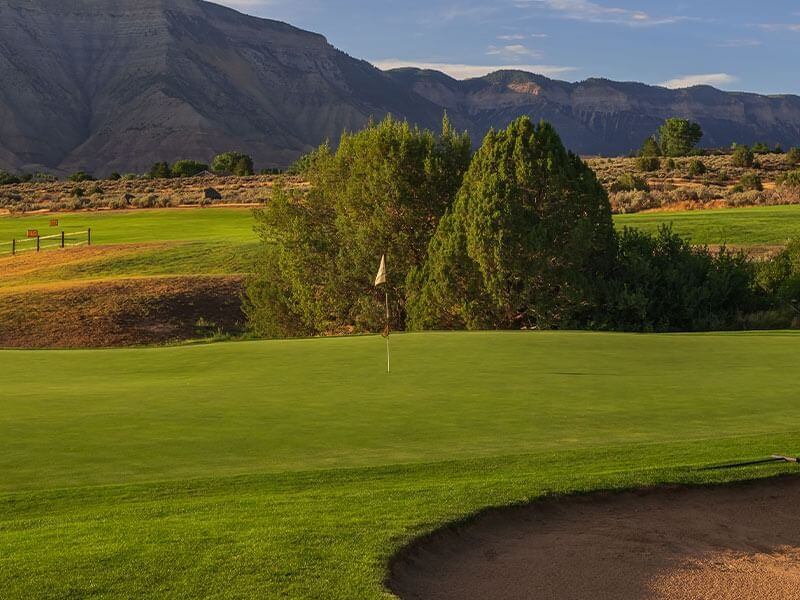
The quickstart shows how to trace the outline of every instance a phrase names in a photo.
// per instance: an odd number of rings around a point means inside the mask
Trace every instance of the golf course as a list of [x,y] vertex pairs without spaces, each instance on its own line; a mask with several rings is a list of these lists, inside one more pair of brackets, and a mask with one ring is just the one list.
[[671,483],[706,484],[795,472],[796,466],[769,465],[725,470],[702,470],[711,465],[797,451],[799,410],[790,399],[798,383],[794,363],[800,344],[797,333],[651,335],[525,332],[412,334],[393,337],[394,372],[386,374],[383,340],[378,336],[95,351],[0,351],[0,386],[4,398],[0,427],[0,587],[6,597],[235,597],[382,598],[390,556],[417,536],[490,507],[525,503],[543,496]]

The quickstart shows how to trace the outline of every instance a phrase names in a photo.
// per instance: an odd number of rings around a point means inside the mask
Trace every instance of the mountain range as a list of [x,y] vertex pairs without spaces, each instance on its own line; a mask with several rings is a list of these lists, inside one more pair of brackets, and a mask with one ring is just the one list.
[[392,114],[425,127],[438,128],[445,110],[459,128],[468,130],[477,143],[490,128],[501,128],[521,114],[553,122],[570,149],[582,154],[625,155],[639,146],[666,117],[680,116],[699,121],[705,132],[704,145],[714,147],[759,141],[787,146],[800,145],[800,97],[724,92],[704,85],[680,90],[599,79],[570,83],[520,71],[502,71],[462,82],[439,72],[414,69],[380,70],[331,46],[324,37],[277,21],[257,18],[202,0],[0,0],[0,169],[66,173],[83,168],[97,174],[146,170],[154,161],[188,158],[208,160],[216,153],[235,149],[252,155],[258,167],[283,167],[327,139],[335,142],[344,130],[361,129],[370,119]]

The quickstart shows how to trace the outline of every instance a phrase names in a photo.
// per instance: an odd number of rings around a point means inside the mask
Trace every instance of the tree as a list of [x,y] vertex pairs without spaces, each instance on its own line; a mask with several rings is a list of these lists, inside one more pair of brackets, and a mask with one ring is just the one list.
[[654,135],[645,140],[639,154],[640,157],[659,157],[662,155],[662,151]]
[[84,182],[89,181],[95,181],[94,177],[83,170],[80,170],[70,175],[69,180],[76,183]]
[[732,157],[732,162],[733,166],[743,168],[749,168],[753,166],[755,159],[753,151],[746,145],[737,145],[734,146]]
[[201,162],[190,160],[180,160],[173,164],[171,171],[171,177],[192,177],[204,171],[210,170],[207,164]]
[[17,176],[13,174],[6,171],[0,170],[0,185],[9,185],[21,183],[21,179]]
[[588,323],[596,307],[593,284],[611,270],[617,245],[608,197],[592,170],[577,156],[567,152],[553,127],[545,122],[535,126],[527,116],[515,120],[505,131],[490,131],[473,160],[453,207],[441,221],[431,242],[425,267],[415,270],[410,279],[409,324],[413,329],[505,329],[570,327]]
[[703,175],[707,173],[707,168],[702,160],[695,158],[690,161],[688,168],[688,173],[690,177],[695,177]]
[[222,174],[228,174],[238,176],[250,176],[254,174],[254,168],[253,159],[248,155],[238,152],[226,152],[215,157],[212,162],[212,169],[215,173]]
[[164,179],[172,177],[172,172],[170,166],[167,162],[156,162],[151,168],[149,173],[149,177],[153,179]]
[[440,136],[389,118],[356,134],[344,134],[335,153],[325,145],[315,152],[304,172],[311,185],[306,193],[278,189],[268,204],[256,212],[257,229],[263,243],[255,275],[247,289],[245,307],[252,329],[258,334],[272,337],[381,330],[385,316],[370,279],[383,253],[389,258],[389,288],[394,330],[405,327],[407,273],[424,262],[430,240],[441,217],[453,201],[469,163],[471,144],[468,135],[456,133],[446,118]]
[[794,147],[789,150],[786,155],[786,163],[791,166],[800,165],[800,147]]
[[665,156],[674,157],[689,156],[693,152],[703,136],[703,133],[700,125],[685,119],[673,118],[666,120],[659,130],[659,144],[662,151]]

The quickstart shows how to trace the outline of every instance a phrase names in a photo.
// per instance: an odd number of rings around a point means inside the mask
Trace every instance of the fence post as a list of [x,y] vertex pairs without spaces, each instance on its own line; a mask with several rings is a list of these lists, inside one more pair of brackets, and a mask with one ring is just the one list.
[[12,255],[13,257],[16,253],[16,240],[14,239],[12,239]]
[[87,245],[90,246],[91,246],[91,228],[88,228],[87,231]]
[[36,241],[36,251],[39,252],[40,250],[40,238],[37,234]]
[[61,236],[61,247],[62,249],[65,248],[65,233],[62,229]]

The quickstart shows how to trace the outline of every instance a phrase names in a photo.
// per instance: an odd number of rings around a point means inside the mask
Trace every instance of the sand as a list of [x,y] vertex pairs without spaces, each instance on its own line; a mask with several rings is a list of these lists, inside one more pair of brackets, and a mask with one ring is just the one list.
[[459,528],[448,528],[416,543],[397,556],[390,567],[389,588],[402,599],[516,600],[521,599],[593,599],[746,600],[800,599],[800,478],[787,478],[720,488],[664,489],[546,500],[527,507],[491,511]]

